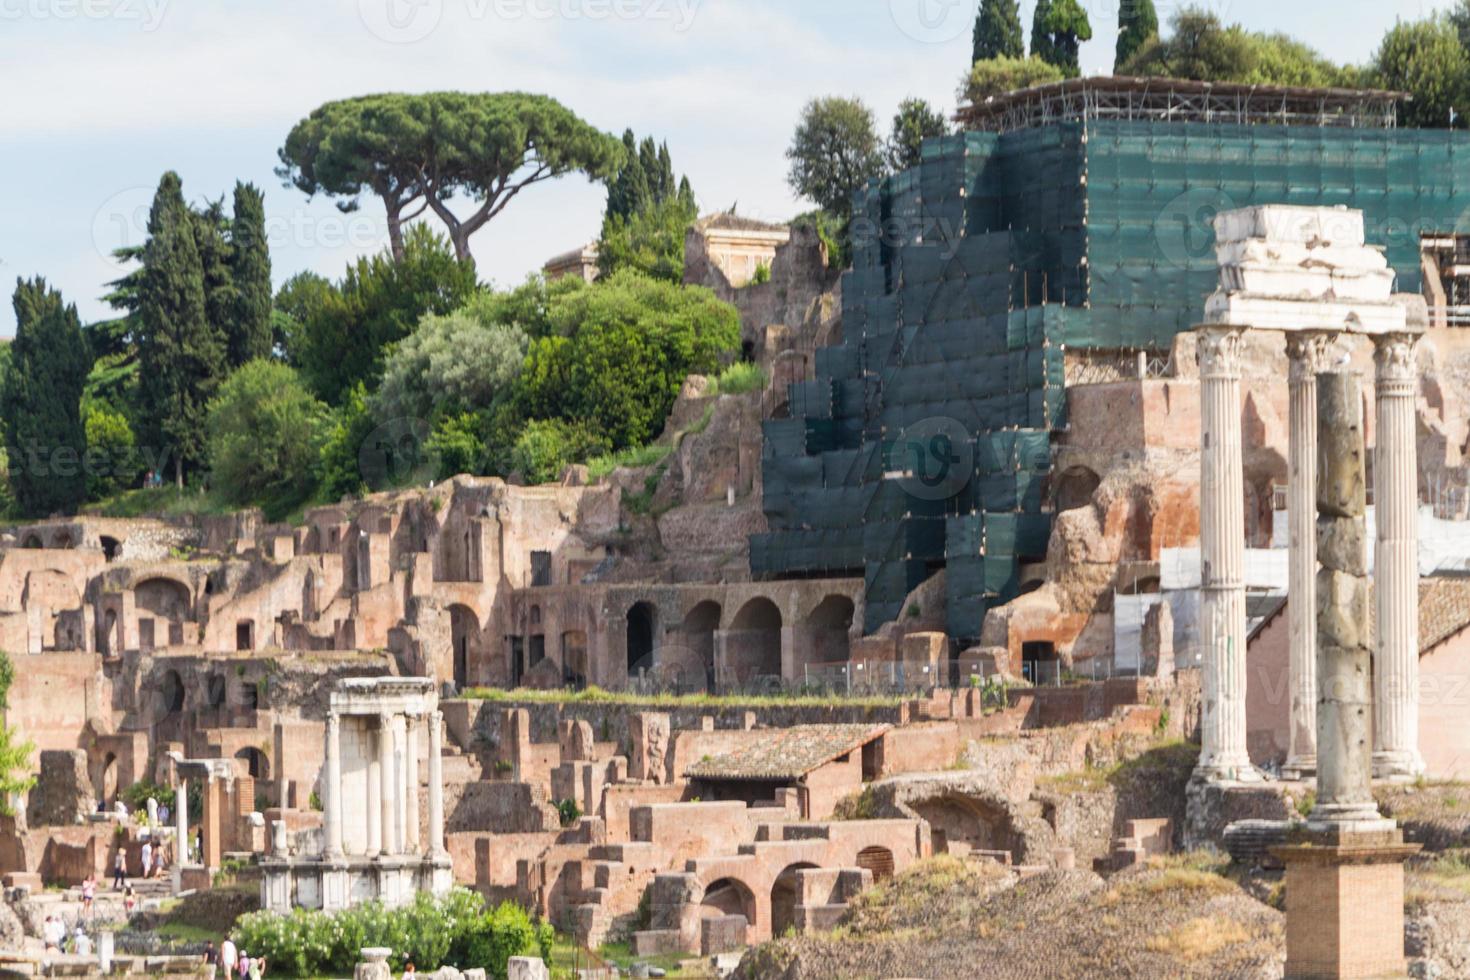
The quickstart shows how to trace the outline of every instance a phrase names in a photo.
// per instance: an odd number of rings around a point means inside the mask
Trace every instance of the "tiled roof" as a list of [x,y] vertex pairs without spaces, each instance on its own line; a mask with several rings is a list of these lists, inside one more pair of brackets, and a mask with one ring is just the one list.
[[1426,653],[1455,634],[1470,626],[1470,579],[1455,577],[1432,577],[1421,579],[1419,589],[1419,637],[1421,654]]
[[731,752],[702,759],[685,771],[686,778],[740,780],[795,780],[841,756],[845,755],[880,737],[889,729],[889,725],[807,725],[751,732],[742,746]]

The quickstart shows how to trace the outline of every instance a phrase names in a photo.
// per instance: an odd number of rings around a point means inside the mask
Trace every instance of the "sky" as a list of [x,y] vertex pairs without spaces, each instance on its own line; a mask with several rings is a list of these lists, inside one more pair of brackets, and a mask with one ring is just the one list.
[[[227,197],[240,179],[264,189],[275,284],[305,269],[338,279],[348,263],[387,244],[382,207],[370,198],[356,214],[344,215],[326,198],[309,199],[274,175],[278,149],[293,125],[324,101],[383,91],[529,91],[550,94],[597,127],[619,135],[626,127],[668,143],[676,170],[690,177],[703,212],[729,209],[764,220],[783,220],[811,207],[787,187],[785,151],[804,102],[820,95],[858,96],[874,109],[884,132],[900,99],[918,95],[950,112],[968,59],[977,0],[148,0],[0,0],[0,187],[0,291],[8,298],[15,278],[42,275],[78,307],[85,323],[107,317],[106,284],[126,271],[109,257],[121,245],[142,243],[149,201],[163,171],[177,170],[191,202]],[[598,237],[605,189],[574,175],[530,188],[472,240],[482,281],[513,285],[552,257]],[[1451,5],[1445,0],[1196,0],[1228,22],[1295,35],[1339,62],[1366,62],[1395,18],[1415,19]],[[1085,74],[1111,70],[1118,0],[1083,0],[1096,34],[1081,50]],[[8,300],[0,303],[0,336],[13,335],[15,319]],[[1164,22],[1178,2],[1155,0]],[[1029,26],[1034,0],[1021,0],[1023,23]]]

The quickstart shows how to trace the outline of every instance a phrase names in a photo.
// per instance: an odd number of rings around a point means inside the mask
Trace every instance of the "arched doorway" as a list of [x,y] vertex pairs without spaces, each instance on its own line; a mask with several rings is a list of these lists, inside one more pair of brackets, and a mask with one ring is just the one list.
[[167,670],[164,675],[159,687],[159,694],[165,714],[174,714],[182,711],[185,703],[185,689],[180,675],[175,670]]
[[227,686],[225,677],[218,674],[209,676],[207,687],[207,699],[210,708],[221,708],[225,706],[227,697]]
[[894,856],[891,850],[885,847],[875,845],[866,847],[859,851],[856,860],[857,867],[871,871],[875,882],[892,878],[894,874]]
[[854,618],[855,606],[852,599],[843,595],[832,595],[823,599],[812,612],[807,621],[808,633],[808,662],[824,664],[845,664],[850,658],[850,632]]
[[729,915],[742,915],[750,925],[754,922],[755,908],[754,894],[744,883],[735,878],[723,878],[710,883],[706,888],[700,906],[700,918],[711,918]]
[[806,863],[797,863],[786,868],[774,881],[771,892],[771,938],[779,938],[795,927],[796,921],[795,911],[799,896],[797,873],[802,870],[816,868],[816,864]]
[[43,548],[43,544],[41,538],[36,533],[32,533],[25,536],[22,543],[22,549],[38,550]]
[[163,639],[157,635],[156,621],[161,620],[166,624],[166,644],[175,645],[184,643],[183,624],[192,619],[191,594],[185,585],[173,579],[153,578],[138,584],[134,589],[135,606],[141,613],[152,614],[155,632],[153,639],[155,646]]
[[478,644],[480,628],[478,618],[474,612],[467,606],[456,604],[449,608],[451,620],[452,669],[454,685],[461,690],[469,685],[469,681],[472,649]]
[[750,600],[740,609],[725,636],[724,660],[721,666],[722,683],[738,686],[755,683],[772,678],[779,680],[782,672],[781,635],[783,624],[781,613],[777,606],[768,598],[761,597]]
[[246,773],[250,778],[258,780],[269,780],[269,761],[264,752],[254,747],[247,747],[238,751],[235,756],[236,759],[245,763]]
[[101,536],[99,540],[104,556],[105,561],[111,562],[117,559],[121,552],[122,544],[118,539],[108,536]]
[[1101,481],[1097,473],[1085,466],[1074,466],[1068,468],[1057,476],[1055,486],[1055,508],[1058,513],[1090,505]]
[[1054,644],[1047,641],[1030,641],[1022,643],[1022,661],[1023,677],[1035,685],[1057,684],[1060,680],[1059,671],[1061,666]]
[[110,802],[114,800],[117,792],[118,773],[117,758],[116,753],[108,752],[103,761],[94,788],[99,800]]
[[651,668],[654,664],[657,620],[656,610],[651,603],[640,601],[629,609],[626,619],[626,647],[627,669],[630,680],[636,678],[640,672]]
[[580,690],[586,687],[588,674],[587,653],[587,637],[585,631],[574,630],[563,632],[561,640],[561,651],[564,683],[569,688]]
[[706,675],[705,684],[706,690],[713,683],[714,671],[715,633],[719,628],[723,612],[719,603],[711,600],[698,602],[686,615],[681,628],[684,643],[690,651],[689,659],[702,665]]

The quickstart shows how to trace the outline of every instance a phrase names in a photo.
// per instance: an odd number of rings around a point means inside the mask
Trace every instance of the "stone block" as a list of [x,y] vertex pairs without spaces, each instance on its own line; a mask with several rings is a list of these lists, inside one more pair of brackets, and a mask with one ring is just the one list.
[[47,750],[40,753],[40,768],[36,783],[30,792],[27,804],[27,822],[30,827],[63,826],[81,825],[96,807],[88,771],[86,751],[80,750]]
[[539,957],[511,957],[508,962],[507,973],[508,980],[549,980],[550,975],[546,965]]
[[1324,567],[1353,576],[1364,576],[1368,575],[1366,524],[1365,520],[1350,518],[1319,518],[1317,526],[1317,554],[1319,563]]
[[1316,580],[1317,622],[1319,645],[1347,649],[1368,645],[1370,640],[1367,629],[1368,617],[1368,589],[1366,579],[1323,567],[1319,569]]
[[629,761],[629,775],[631,779],[663,784],[667,777],[667,758],[672,724],[668,715],[661,713],[641,713],[633,715],[630,723],[631,755]]
[[745,948],[748,944],[747,939],[748,924],[744,915],[726,915],[701,919],[700,952],[703,957]]

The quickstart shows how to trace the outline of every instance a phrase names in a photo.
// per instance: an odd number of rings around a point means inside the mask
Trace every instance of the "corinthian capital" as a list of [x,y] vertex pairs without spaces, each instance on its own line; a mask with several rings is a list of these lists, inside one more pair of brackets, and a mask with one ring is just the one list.
[[1416,336],[1405,333],[1392,333],[1374,336],[1377,384],[1413,385],[1417,383],[1417,369],[1414,353]]
[[1315,379],[1316,375],[1324,372],[1330,366],[1335,347],[1336,335],[1322,332],[1302,332],[1287,334],[1287,351],[1289,362],[1289,381],[1294,384]]
[[1197,357],[1201,378],[1239,379],[1241,373],[1241,352],[1243,333],[1242,329],[1229,327],[1202,327],[1197,332]]

